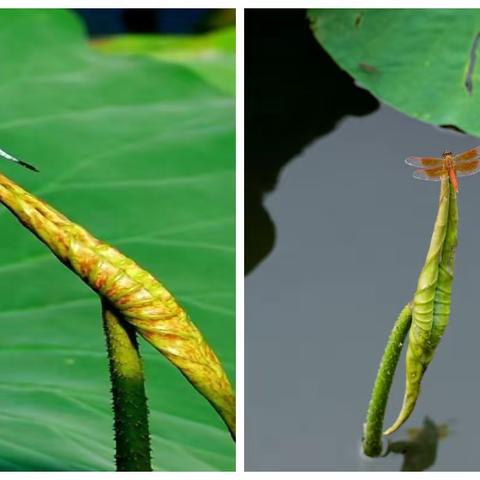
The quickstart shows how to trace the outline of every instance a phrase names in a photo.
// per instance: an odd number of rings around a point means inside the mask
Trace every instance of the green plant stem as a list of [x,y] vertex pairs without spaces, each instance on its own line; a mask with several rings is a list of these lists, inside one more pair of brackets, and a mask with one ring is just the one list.
[[382,449],[382,444],[383,424],[386,407],[393,378],[400,356],[405,338],[411,325],[412,317],[411,305],[407,304],[402,310],[389,336],[377,374],[368,409],[366,422],[364,429],[363,448],[365,455],[372,457],[380,456]]
[[134,327],[130,325],[121,318],[106,300],[102,299],[102,305],[103,323],[108,352],[113,401],[116,451],[115,455],[117,471],[151,471],[150,444],[147,401],[145,392],[143,368]]

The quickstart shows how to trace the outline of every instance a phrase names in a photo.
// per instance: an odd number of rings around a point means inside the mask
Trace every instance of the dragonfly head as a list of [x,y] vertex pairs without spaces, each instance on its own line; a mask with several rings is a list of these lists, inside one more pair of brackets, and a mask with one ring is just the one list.
[[442,153],[442,158],[445,159],[449,157],[452,157],[453,155],[453,153],[449,151],[444,151],[443,155]]

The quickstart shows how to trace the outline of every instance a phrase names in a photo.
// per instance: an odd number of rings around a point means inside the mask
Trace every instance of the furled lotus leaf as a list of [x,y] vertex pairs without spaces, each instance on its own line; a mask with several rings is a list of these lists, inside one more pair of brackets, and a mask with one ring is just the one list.
[[413,300],[412,323],[409,334],[409,341],[406,358],[406,385],[403,403],[399,416],[392,426],[385,431],[385,435],[393,433],[407,420],[413,410],[419,395],[421,382],[427,367],[430,363],[449,321],[451,294],[453,278],[455,251],[457,243],[457,233],[458,215],[456,195],[448,179],[443,179],[441,187],[438,213],[435,223],[431,241],[424,266],[419,276],[417,287]]
[[111,246],[97,239],[80,226],[72,222],[47,204],[27,192],[4,176],[0,175],[0,201],[10,209],[19,220],[50,248],[55,255],[69,268],[79,275],[92,289],[109,302],[122,317],[136,328],[138,332],[176,366],[221,415],[233,436],[235,435],[235,401],[232,389],[221,363],[184,310],[160,282],[130,259]]

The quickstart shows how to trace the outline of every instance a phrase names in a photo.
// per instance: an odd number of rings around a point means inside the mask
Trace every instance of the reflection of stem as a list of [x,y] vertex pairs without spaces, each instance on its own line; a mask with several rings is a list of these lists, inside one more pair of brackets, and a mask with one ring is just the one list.
[[388,397],[396,367],[398,363],[404,340],[410,327],[412,318],[411,306],[408,303],[402,310],[390,334],[380,365],[372,392],[371,398],[368,409],[366,423],[364,428],[363,449],[366,455],[371,457],[380,456],[382,448],[382,441],[383,423]]
[[151,471],[150,446],[147,403],[144,386],[144,379],[142,363],[140,356],[134,327],[122,320],[105,300],[102,300],[103,322],[108,351],[113,400],[117,471]]
[[401,453],[404,457],[401,471],[424,471],[433,465],[436,460],[439,440],[441,430],[445,430],[446,425],[437,425],[428,417],[426,417],[421,428],[410,429],[407,439],[393,442],[389,442],[387,453]]

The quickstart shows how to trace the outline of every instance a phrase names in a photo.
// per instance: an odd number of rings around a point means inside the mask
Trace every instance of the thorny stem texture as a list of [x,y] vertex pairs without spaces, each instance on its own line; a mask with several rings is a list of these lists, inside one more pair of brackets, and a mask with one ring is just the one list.
[[103,324],[109,359],[109,366],[112,391],[114,418],[114,428],[116,448],[116,463],[117,471],[151,471],[150,445],[147,401],[145,393],[143,368],[134,327],[123,320],[108,303],[105,299],[102,299]]
[[372,392],[367,414],[367,418],[364,427],[363,448],[365,455],[372,457],[380,456],[382,450],[382,445],[383,423],[389,394],[395,372],[401,353],[403,344],[411,324],[412,318],[412,312],[411,307],[408,303],[402,310],[389,336],[377,374]]

